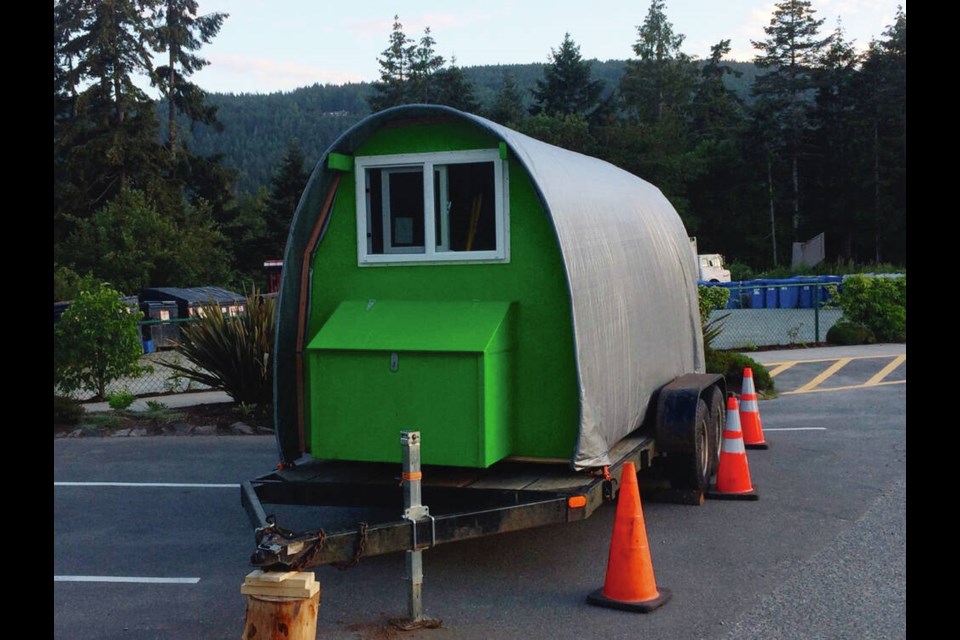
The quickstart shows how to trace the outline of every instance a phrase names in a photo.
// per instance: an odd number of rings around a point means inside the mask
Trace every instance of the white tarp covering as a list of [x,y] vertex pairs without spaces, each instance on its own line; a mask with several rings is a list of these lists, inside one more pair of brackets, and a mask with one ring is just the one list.
[[549,145],[483,119],[470,117],[501,136],[526,168],[553,221],[561,249],[570,288],[581,405],[579,439],[572,463],[578,468],[609,465],[608,450],[641,424],[654,391],[682,374],[705,371],[694,268],[687,233],[677,212],[657,187],[607,162]]

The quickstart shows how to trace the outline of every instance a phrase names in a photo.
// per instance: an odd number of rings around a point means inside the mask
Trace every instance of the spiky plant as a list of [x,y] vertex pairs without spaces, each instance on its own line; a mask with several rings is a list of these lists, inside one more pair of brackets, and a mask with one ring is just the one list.
[[255,290],[247,297],[246,312],[232,317],[225,315],[219,305],[214,303],[204,305],[198,319],[181,327],[181,337],[176,346],[177,350],[191,366],[171,363],[167,366],[180,376],[225,391],[234,401],[264,409],[272,404],[273,382],[272,359],[276,310],[275,298],[263,297]]

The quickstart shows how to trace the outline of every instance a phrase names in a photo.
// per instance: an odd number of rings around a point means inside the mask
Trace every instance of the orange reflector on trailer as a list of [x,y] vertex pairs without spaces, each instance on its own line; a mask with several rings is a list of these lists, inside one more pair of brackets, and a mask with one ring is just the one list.
[[572,496],[568,498],[568,508],[581,508],[586,506],[587,502],[586,496],[578,495],[576,496]]

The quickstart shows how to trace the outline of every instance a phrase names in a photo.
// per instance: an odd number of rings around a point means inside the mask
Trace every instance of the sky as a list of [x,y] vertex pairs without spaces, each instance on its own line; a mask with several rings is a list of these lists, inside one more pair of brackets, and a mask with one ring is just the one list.
[[[405,34],[417,40],[429,26],[438,54],[460,66],[547,63],[568,32],[584,59],[628,59],[634,57],[632,46],[650,6],[649,0],[486,0],[481,3],[456,0],[359,0],[340,2],[313,0],[198,0],[200,14],[219,12],[230,14],[217,37],[197,52],[211,63],[191,79],[209,93],[263,93],[284,92],[311,85],[372,81],[379,80],[378,58],[388,46],[394,15],[398,15]],[[700,59],[709,57],[710,47],[723,39],[731,39],[730,60],[750,61],[757,53],[750,40],[763,40],[776,3],[759,0],[667,0],[664,11],[676,34],[685,35],[682,51]],[[841,24],[847,40],[862,50],[892,24],[899,4],[906,10],[906,0],[811,0],[817,18],[826,19],[820,31],[826,36]]]

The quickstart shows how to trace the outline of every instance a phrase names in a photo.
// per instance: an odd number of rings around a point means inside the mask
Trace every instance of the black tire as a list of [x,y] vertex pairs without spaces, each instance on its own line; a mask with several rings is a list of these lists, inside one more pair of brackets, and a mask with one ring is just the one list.
[[696,418],[692,438],[693,450],[689,452],[668,452],[667,457],[670,470],[670,480],[673,488],[686,491],[693,490],[702,496],[709,485],[711,470],[711,454],[709,430],[710,425],[708,404],[701,398],[697,405]]
[[705,392],[704,396],[708,409],[708,427],[710,458],[710,473],[711,477],[716,474],[722,442],[722,435],[726,418],[726,409],[722,390],[716,386],[712,386]]

